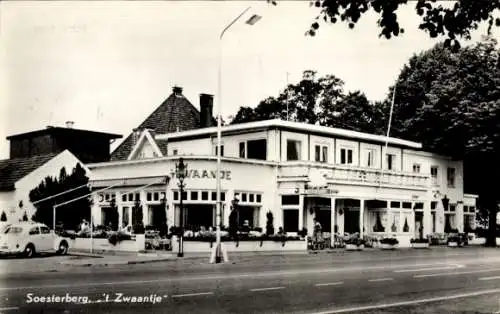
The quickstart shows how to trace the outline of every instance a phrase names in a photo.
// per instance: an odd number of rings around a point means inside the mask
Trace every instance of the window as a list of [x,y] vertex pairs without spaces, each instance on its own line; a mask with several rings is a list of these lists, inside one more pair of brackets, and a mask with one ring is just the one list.
[[394,170],[394,165],[396,156],[393,154],[386,154],[387,164],[387,170]]
[[243,202],[247,202],[247,193],[242,193],[241,196],[241,201]]
[[246,143],[244,142],[240,142],[239,145],[239,157],[242,158],[246,158],[246,148],[245,150]]
[[267,140],[265,139],[259,139],[257,140],[251,140],[247,141],[247,147],[246,151],[247,155],[247,158],[252,159],[262,160],[266,160],[267,158]]
[[[221,145],[221,156],[224,156],[224,145]],[[215,155],[218,155],[218,147],[219,146],[215,145]]]
[[410,202],[403,202],[402,204],[402,208],[407,209],[411,209],[412,207],[412,203]]
[[49,228],[45,226],[41,226],[40,229],[41,229],[41,233],[44,234],[50,234],[50,230]]
[[421,168],[420,164],[413,164],[413,172],[416,173],[420,173],[420,168]]
[[34,227],[29,230],[29,235],[35,235],[40,234],[39,228],[38,227]]
[[452,187],[451,188],[455,187],[455,168],[450,168],[450,166],[447,170],[447,183],[448,187]]
[[436,166],[431,166],[430,170],[431,174],[431,178],[432,184],[437,185],[438,185],[438,167]]
[[469,208],[469,212],[474,213],[475,213],[475,207],[474,206],[470,206]]
[[208,199],[208,191],[202,191],[201,198],[203,200],[207,201]]
[[437,202],[436,201],[432,201],[431,204],[431,210],[436,210],[437,204]]
[[254,202],[254,194],[249,194],[249,202]]
[[327,162],[328,160],[328,146],[322,145],[315,145],[315,161],[318,162]]
[[262,195],[258,194],[256,196],[256,202],[259,203],[261,202],[261,196]]
[[366,166],[369,167],[374,167],[375,165],[375,151],[373,149],[370,149],[366,150]]
[[415,203],[414,206],[414,210],[423,210],[424,208],[424,203],[418,202],[419,203]]
[[122,194],[122,201],[125,202],[127,201],[127,195],[126,194]]
[[282,195],[281,200],[282,198],[282,205],[298,205],[299,203],[299,196],[297,195]]
[[301,159],[301,143],[300,141],[292,140],[287,140],[287,159],[288,161],[299,160]]
[[179,200],[179,192],[178,191],[174,191],[173,198],[175,200]]
[[174,148],[173,153],[174,156],[178,154],[178,150],[176,148],[175,150]]
[[455,204],[451,204],[449,205],[449,209],[451,212],[455,212],[456,210],[456,205]]
[[196,191],[192,191],[190,197],[191,200],[194,201],[198,200],[198,192]]
[[159,201],[159,194],[160,193],[156,192],[154,193],[153,194],[153,200],[155,201]]
[[400,202],[392,201],[390,203],[390,207],[393,208],[401,208],[401,204]]
[[152,199],[152,193],[148,192],[146,195],[146,199],[147,201],[151,201]]
[[211,199],[212,201],[216,201],[217,195],[217,193],[215,192],[211,192]]
[[182,198],[182,200],[187,200],[187,192],[183,191],[181,196]]
[[352,164],[353,162],[353,150],[351,149],[345,148],[341,148],[340,153],[340,164]]
[[128,226],[129,222],[128,220],[129,216],[128,215],[129,211],[129,207],[123,207],[122,210],[122,221],[123,225]]

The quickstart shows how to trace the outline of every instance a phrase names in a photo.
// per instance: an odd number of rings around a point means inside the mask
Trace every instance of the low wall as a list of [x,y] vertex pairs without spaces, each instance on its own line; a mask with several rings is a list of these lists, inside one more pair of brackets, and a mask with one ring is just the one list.
[[76,238],[70,241],[69,245],[70,249],[79,250],[83,250],[87,251],[91,249],[91,239],[93,243],[92,249],[95,251],[110,251],[133,252],[138,252],[139,250],[135,240],[125,240],[118,242],[115,246],[109,243],[108,239],[98,238],[90,239],[92,238]]
[[[293,251],[307,251],[307,240],[295,240],[285,241],[285,243],[271,240],[265,240],[263,241],[257,240],[255,241],[242,241],[238,242],[232,241],[226,241],[222,242],[227,252],[265,252],[274,251],[278,252]],[[183,241],[183,251],[187,253],[211,252],[214,245],[215,247],[215,242],[209,243],[211,242],[193,241]],[[179,242],[177,238],[173,236],[172,243],[172,249],[175,253],[179,248]]]

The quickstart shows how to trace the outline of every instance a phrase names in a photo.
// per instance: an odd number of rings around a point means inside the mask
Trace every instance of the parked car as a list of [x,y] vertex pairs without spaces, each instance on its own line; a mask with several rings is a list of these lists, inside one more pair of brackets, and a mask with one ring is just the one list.
[[20,222],[11,224],[0,233],[0,253],[7,254],[21,254],[27,257],[33,257],[36,253],[43,252],[55,252],[62,255],[67,254],[69,247],[69,240],[54,233],[45,224],[30,222]]

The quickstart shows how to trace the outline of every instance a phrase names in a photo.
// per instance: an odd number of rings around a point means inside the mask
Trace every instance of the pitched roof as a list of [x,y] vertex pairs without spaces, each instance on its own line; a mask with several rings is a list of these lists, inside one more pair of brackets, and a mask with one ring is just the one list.
[[[153,129],[156,134],[163,134],[200,128],[200,115],[199,110],[192,105],[180,92],[174,92],[149,116],[139,125],[138,129]],[[126,160],[132,150],[134,145],[133,140],[133,135],[131,132],[127,137],[112,153],[111,160]],[[159,145],[163,154],[166,147]]]
[[10,191],[15,189],[15,183],[50,160],[58,154],[46,154],[48,155],[43,155],[26,158],[17,158],[4,160],[0,160],[0,191]]

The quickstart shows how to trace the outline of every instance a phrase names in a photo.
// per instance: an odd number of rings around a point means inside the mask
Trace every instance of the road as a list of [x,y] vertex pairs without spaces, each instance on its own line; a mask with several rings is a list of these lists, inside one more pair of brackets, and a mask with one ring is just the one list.
[[[195,263],[170,262],[138,265],[117,265],[113,267],[88,268],[76,267],[55,272],[4,273],[0,278],[1,313],[152,313],[355,313],[468,313],[494,313],[499,311],[500,289],[500,249],[466,248],[461,249],[450,249],[361,252],[282,257],[263,257],[240,259],[235,264],[211,265],[203,261]],[[75,298],[64,303],[54,303],[56,296]],[[50,302],[35,302],[42,297],[55,298]],[[130,297],[143,297],[143,303]]]

